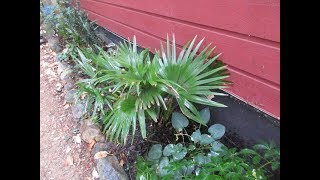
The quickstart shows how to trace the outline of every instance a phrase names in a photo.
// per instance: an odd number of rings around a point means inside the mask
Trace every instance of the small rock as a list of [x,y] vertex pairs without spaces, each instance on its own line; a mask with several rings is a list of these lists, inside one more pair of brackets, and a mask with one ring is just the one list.
[[101,151],[107,151],[109,149],[110,145],[109,143],[96,143],[93,147],[92,152],[91,152],[93,156],[97,153]]
[[82,138],[85,142],[89,143],[93,140],[99,141],[103,135],[101,133],[100,129],[94,125],[90,125],[92,126],[88,126],[82,134]]
[[77,136],[73,136],[73,139],[75,143],[80,144],[81,143],[81,139],[80,134],[77,134]]
[[67,82],[64,87],[67,91],[68,89],[68,91],[73,89],[74,88],[74,84]]
[[74,89],[72,89],[66,93],[65,96],[65,101],[69,103],[74,103],[75,99],[75,96],[77,91]]
[[91,119],[87,119],[84,121],[86,126],[88,126],[95,125],[95,124]]
[[114,180],[127,180],[129,179],[127,175],[123,169],[119,164],[119,162],[116,157],[117,156],[111,155],[113,156],[108,156],[104,158],[99,159],[95,160],[97,161],[97,169],[101,180],[111,179]]
[[73,166],[73,160],[72,156],[68,155],[66,161],[67,165],[71,166],[72,164]]
[[80,123],[80,120],[82,119],[78,118],[73,118],[73,121],[77,123]]
[[71,150],[72,149],[68,146],[66,149],[66,154],[68,154]]
[[[46,69],[45,72],[45,74],[55,77],[57,77],[55,73],[55,72],[50,69]],[[49,66],[48,65],[48,63],[43,63],[43,67]]]
[[48,44],[49,48],[53,50],[55,52],[60,52],[62,49],[59,43],[59,39],[56,37],[51,37],[49,38],[48,39]]
[[72,113],[74,118],[78,119],[82,117],[85,113],[85,106],[81,103],[79,103],[72,106]]
[[55,87],[55,89],[57,92],[61,92],[63,87],[64,86],[60,83],[57,83]]
[[60,63],[58,63],[57,72],[59,75],[63,72],[65,71],[66,67],[64,64]]
[[42,38],[40,40],[40,45],[46,43],[46,40]]
[[[44,61],[43,61],[40,63],[42,67],[47,68],[49,65],[50,64]],[[50,74],[49,70],[51,70],[52,69],[48,69],[44,72],[47,74]],[[44,56],[43,55],[43,57],[44,57]]]
[[99,136],[94,139],[98,142],[105,142],[105,136],[101,135],[103,136]]
[[74,134],[78,134],[79,133],[79,129],[77,128],[76,128],[72,130],[73,135]]
[[92,176],[95,178],[99,178],[99,175],[95,168],[94,168],[92,172]]
[[64,71],[60,73],[60,78],[63,80],[67,81],[68,80],[70,75],[72,74],[73,70],[71,69],[68,69],[64,70]]

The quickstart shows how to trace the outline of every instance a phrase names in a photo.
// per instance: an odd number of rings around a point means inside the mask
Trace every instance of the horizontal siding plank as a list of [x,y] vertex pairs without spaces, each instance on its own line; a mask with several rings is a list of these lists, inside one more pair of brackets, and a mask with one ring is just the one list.
[[204,25],[216,28],[253,36],[273,41],[280,42],[280,0],[204,0],[195,1],[175,0],[163,0],[159,1],[141,0],[95,0],[107,3],[126,7],[159,15]]
[[137,12],[123,8],[93,1],[82,0],[81,5],[86,9],[108,18],[135,28],[160,38],[165,39],[167,33],[175,32],[176,36],[176,40],[177,44],[182,45],[192,38],[197,34],[201,38],[205,37],[206,38],[202,46],[212,42],[217,46],[216,52],[223,52],[221,57],[226,63],[238,68],[249,73],[253,76],[257,76],[272,82],[276,84],[280,84],[280,49],[277,47],[267,46],[267,45],[228,35],[215,32],[195,26],[192,26],[184,23],[166,19],[148,14]]
[[242,100],[276,118],[280,120],[280,88],[271,85],[253,78],[236,70],[232,67],[229,67],[230,75],[230,81],[234,82],[231,88],[226,89],[227,92],[231,92],[232,95],[236,95],[236,97]]
[[[280,92],[279,88],[265,83],[241,73],[234,68],[230,68],[231,75],[230,80],[234,82],[234,85],[226,90],[240,97],[245,101],[251,105],[258,108],[262,109],[269,114],[277,118],[281,117],[279,113]],[[138,44],[145,48],[149,48],[153,53],[156,47],[158,49],[160,42],[164,42],[163,39],[155,37],[151,34],[141,31],[126,25],[115,21],[94,13],[88,11],[90,19],[96,20],[99,25],[103,27],[124,37],[128,37],[132,38],[134,34],[137,38]],[[176,34],[177,38],[180,35]]]

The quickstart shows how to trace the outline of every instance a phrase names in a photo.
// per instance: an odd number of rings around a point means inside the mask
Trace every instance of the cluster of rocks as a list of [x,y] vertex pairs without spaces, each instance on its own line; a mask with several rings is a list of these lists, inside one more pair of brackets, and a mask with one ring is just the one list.
[[[55,90],[60,93],[64,93],[62,92],[65,91],[64,98],[67,109],[71,105],[72,114],[74,119],[81,124],[80,128],[80,132],[81,136],[76,137],[77,142],[82,140],[92,146],[91,152],[93,158],[97,153],[107,151],[108,152],[110,142],[106,142],[105,137],[101,132],[101,128],[88,119],[81,121],[80,120],[86,114],[85,109],[85,105],[82,101],[77,102],[75,97],[77,92],[74,85],[75,83],[75,77],[77,75],[72,68],[67,62],[58,61],[54,63],[57,68],[55,73],[51,72],[54,77],[62,81],[56,84]],[[96,167],[98,174],[94,173],[94,177],[98,178],[98,176],[100,180],[125,180],[129,179],[127,175],[115,155],[109,154],[95,159]],[[40,26],[40,45],[47,43],[50,49],[56,53],[61,52],[62,48],[60,44],[59,39],[54,33],[50,32],[48,26],[47,28],[45,23]],[[108,53],[114,54],[116,50],[116,46],[113,42],[107,41],[105,47]]]
[[[105,137],[101,132],[101,127],[98,125],[93,123],[90,119],[86,119],[82,121],[79,120],[86,114],[85,109],[85,104],[80,101],[76,103],[76,99],[75,97],[77,92],[75,88],[69,83],[74,83],[71,77],[69,77],[73,75],[72,69],[64,64],[59,62],[58,69],[58,73],[63,81],[67,84],[69,84],[67,88],[66,87],[67,85],[64,86],[67,91],[64,96],[65,103],[72,104],[72,112],[73,118],[77,120],[81,124],[80,129],[81,138],[85,143],[90,144],[94,143],[91,150],[93,158],[97,153],[104,151],[108,152],[109,142],[106,142]],[[120,165],[118,160],[115,155],[108,154],[107,156],[95,159],[96,167],[100,180],[125,180],[129,179],[123,168]]]
[[97,153],[102,152],[108,152],[109,150],[109,143],[105,141],[104,135],[101,134],[100,127],[92,123],[93,122],[87,119],[83,121],[80,131],[82,140],[89,144],[93,142],[96,142],[93,147],[91,151],[92,152],[92,156],[95,157],[97,171],[101,180],[127,180],[129,179],[123,168],[120,165],[118,160],[116,156],[114,155],[108,154],[104,156],[97,158],[96,157]]

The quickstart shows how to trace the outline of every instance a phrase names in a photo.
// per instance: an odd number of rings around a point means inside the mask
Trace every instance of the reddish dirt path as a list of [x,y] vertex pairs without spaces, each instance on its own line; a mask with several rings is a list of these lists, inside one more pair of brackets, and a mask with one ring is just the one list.
[[41,49],[41,54],[40,62],[41,66],[40,73],[40,133],[40,180],[85,180],[94,179],[92,175],[94,165],[92,157],[87,149],[87,144],[83,141],[79,144],[74,141],[73,136],[76,136],[80,132],[74,132],[80,127],[80,123],[74,121],[71,112],[71,108],[64,104],[64,96],[65,92],[56,92],[56,84],[60,82],[59,77],[55,72],[56,67],[54,57],[54,53],[45,45],[39,49]]

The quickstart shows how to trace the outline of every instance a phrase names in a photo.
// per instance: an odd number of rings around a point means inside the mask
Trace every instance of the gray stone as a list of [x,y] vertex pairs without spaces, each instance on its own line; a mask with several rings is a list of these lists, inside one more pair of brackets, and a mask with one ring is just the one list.
[[63,87],[64,86],[60,83],[57,83],[55,87],[55,89],[57,92],[61,92]]
[[78,119],[82,117],[85,113],[85,107],[82,103],[78,103],[72,106],[72,113],[74,118]]
[[72,89],[66,93],[65,96],[65,101],[69,103],[74,103],[75,101],[75,96],[77,91],[74,89]]
[[73,89],[74,88],[74,84],[73,83],[69,83],[69,82],[65,84],[64,88],[69,91]]
[[57,72],[59,76],[63,71],[65,71],[67,67],[63,64],[58,61],[57,60],[58,63]]
[[84,132],[89,126],[94,125],[94,122],[91,121],[93,120],[87,119],[84,120],[79,123],[81,123],[80,130],[82,132]]
[[97,159],[97,170],[99,174],[100,178],[100,180],[127,180],[129,179],[127,175],[123,169],[119,164],[119,162],[116,157],[117,156],[111,155],[113,156],[108,156],[103,158]]
[[93,125],[89,125],[91,126],[87,126],[87,128],[83,131],[82,135],[82,139],[86,142],[89,143],[93,140],[98,141],[100,141],[103,135],[102,135],[100,130],[97,126]]
[[44,23],[42,29],[43,29],[42,34],[46,39],[48,39],[52,37],[53,37],[54,33],[54,31],[50,25],[46,23]]
[[55,52],[60,52],[62,49],[59,43],[60,43],[59,40],[59,38],[55,37],[51,37],[46,39],[48,40],[48,45],[50,49],[51,49]]
[[92,152],[92,156],[94,156],[97,152],[102,151],[108,151],[109,147],[110,147],[109,145],[110,143],[108,142],[106,143],[96,143],[93,147],[92,151],[90,152]]
[[65,69],[60,75],[60,78],[63,80],[67,81],[68,79],[69,78],[70,78],[71,73],[72,75],[73,70],[68,68],[69,69]]
[[44,38],[40,38],[40,45],[46,43],[46,40]]

